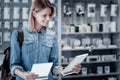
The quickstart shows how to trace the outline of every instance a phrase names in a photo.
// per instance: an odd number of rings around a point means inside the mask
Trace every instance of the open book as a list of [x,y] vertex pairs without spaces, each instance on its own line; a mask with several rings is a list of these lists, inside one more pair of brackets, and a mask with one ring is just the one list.
[[65,69],[61,72],[63,76],[70,75],[68,74],[73,74],[73,73],[72,69],[76,66],[75,65],[79,64],[84,61],[84,59],[88,56],[87,52],[86,54],[78,55],[69,63],[67,67],[65,67]]
[[34,74],[38,74],[38,75],[37,79],[34,80],[47,80],[48,78],[49,73],[53,64],[52,62],[50,63],[43,63],[33,64],[31,72],[36,73]]

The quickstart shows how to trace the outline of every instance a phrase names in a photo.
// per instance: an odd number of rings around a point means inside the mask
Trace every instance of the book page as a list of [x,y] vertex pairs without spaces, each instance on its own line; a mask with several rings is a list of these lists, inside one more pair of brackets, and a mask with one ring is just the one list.
[[54,63],[41,63],[39,64],[33,64],[31,72],[32,72],[38,75],[38,78],[35,80],[39,80],[48,79],[48,76],[50,71],[53,64]]
[[63,76],[71,74],[73,74],[73,73],[72,69],[76,66],[75,65],[79,64],[84,61],[84,59],[89,55],[87,54],[83,54],[81,55],[77,55],[68,65],[65,69],[61,72]]

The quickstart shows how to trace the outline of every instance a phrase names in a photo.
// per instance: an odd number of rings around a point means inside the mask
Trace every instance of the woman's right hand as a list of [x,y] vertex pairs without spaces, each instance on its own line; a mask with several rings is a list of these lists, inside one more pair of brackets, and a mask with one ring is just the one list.
[[24,73],[24,80],[35,80],[38,76],[38,75],[29,71],[25,72]]

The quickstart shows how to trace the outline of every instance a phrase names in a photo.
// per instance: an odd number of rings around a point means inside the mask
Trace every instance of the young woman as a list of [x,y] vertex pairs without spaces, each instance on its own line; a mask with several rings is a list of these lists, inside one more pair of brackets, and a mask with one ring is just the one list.
[[[53,75],[58,74],[60,74],[60,68],[58,68],[58,51],[57,38],[55,34],[56,33],[47,29],[48,25],[48,23],[53,16],[54,12],[54,9],[52,5],[49,1],[50,0],[35,0],[32,4],[30,9],[29,20],[29,26],[27,28],[23,28],[24,36],[24,41],[22,45],[22,49],[20,49],[19,42],[17,40],[17,35],[18,37],[17,30],[13,31],[11,38],[11,51],[10,62],[10,66],[11,72],[13,76],[16,76],[16,80],[35,80],[35,79],[38,75],[30,72],[33,64],[38,63],[54,62],[53,63],[53,65],[51,71],[49,75],[48,80],[53,80]],[[80,71],[80,64],[77,64],[73,70],[73,71],[77,73]]]

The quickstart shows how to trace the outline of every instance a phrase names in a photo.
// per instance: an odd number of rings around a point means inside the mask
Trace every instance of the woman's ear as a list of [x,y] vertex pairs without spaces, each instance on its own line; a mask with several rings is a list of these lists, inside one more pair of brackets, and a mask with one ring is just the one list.
[[35,18],[36,14],[36,13],[33,9],[32,14]]

